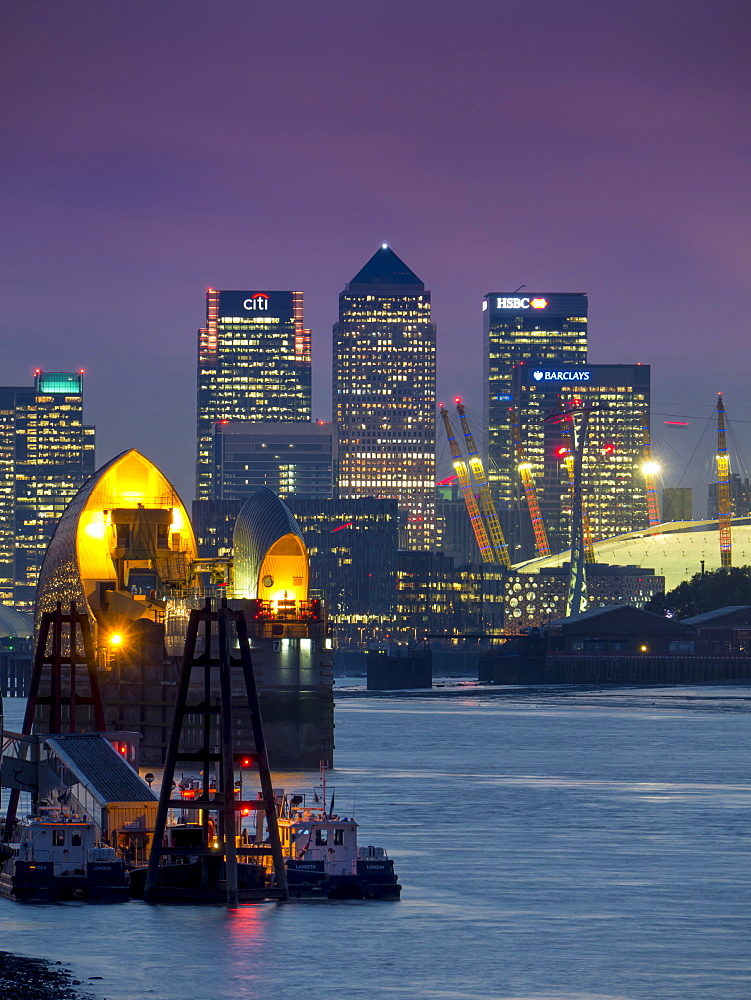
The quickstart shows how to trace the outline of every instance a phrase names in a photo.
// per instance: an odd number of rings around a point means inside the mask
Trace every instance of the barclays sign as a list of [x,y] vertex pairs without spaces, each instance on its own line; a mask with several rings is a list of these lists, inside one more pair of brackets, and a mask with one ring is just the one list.
[[538,382],[548,381],[565,382],[586,382],[590,381],[590,372],[586,370],[572,371],[549,371],[535,370],[532,374],[533,379]]

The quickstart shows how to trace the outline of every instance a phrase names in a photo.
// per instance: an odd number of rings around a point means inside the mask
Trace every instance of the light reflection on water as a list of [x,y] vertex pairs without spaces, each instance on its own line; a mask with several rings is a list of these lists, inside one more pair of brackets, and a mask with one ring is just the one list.
[[[304,995],[395,1000],[429,997],[452,1000],[746,1000],[751,993],[747,928],[749,917],[748,815],[749,705],[741,689],[710,688],[667,692],[553,693],[532,703],[524,692],[495,696],[340,698],[337,710],[337,769],[332,779],[340,809],[354,801],[363,844],[384,845],[395,859],[404,890],[402,902],[263,904],[228,913],[221,907],[152,907],[145,904],[24,906],[0,899],[0,948],[70,962],[80,980],[100,974],[87,988],[108,1000],[291,999]],[[284,777],[285,783],[314,785],[314,775]]]

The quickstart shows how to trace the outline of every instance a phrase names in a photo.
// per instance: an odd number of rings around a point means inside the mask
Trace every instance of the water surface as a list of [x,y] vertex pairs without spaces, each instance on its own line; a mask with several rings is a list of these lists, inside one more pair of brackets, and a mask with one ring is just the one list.
[[[81,904],[23,905],[0,899],[0,948],[69,963],[78,977],[98,996],[115,1000],[156,1000],[335,997],[393,1000],[428,997],[440,1000],[655,1000],[749,1000],[751,867],[748,862],[751,692],[746,688],[454,691],[414,695],[339,695],[336,718],[337,766],[334,776],[338,811],[356,811],[363,843],[384,846],[394,858],[404,890],[401,902],[302,902],[245,906],[230,913],[219,907],[154,907],[140,902],[103,906]],[[316,784],[315,774],[280,777],[287,787]],[[19,726],[20,704],[7,700],[6,727]]]

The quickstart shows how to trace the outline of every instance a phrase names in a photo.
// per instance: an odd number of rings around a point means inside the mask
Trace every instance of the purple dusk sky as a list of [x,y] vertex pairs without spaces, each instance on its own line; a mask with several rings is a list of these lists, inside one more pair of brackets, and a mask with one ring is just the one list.
[[87,369],[86,418],[98,426],[97,464],[134,445],[156,461],[188,500],[193,496],[196,330],[203,323],[205,287],[303,289],[314,348],[314,417],[330,419],[331,332],[341,288],[385,240],[431,289],[439,346],[439,398],[462,394],[476,412],[482,409],[481,296],[495,290],[586,291],[590,297],[590,361],[652,363],[655,427],[670,413],[697,417],[691,430],[662,455],[666,484],[676,486],[719,390],[742,442],[751,427],[749,314],[749,0],[618,1],[564,0],[382,0],[378,3],[226,0],[5,0],[2,6],[3,384],[31,384],[33,369]]

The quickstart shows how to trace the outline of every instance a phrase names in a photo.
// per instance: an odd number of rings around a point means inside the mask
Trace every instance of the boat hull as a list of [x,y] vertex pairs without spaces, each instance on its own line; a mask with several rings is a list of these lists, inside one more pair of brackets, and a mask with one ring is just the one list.
[[388,859],[359,859],[356,864],[357,872],[350,874],[331,874],[325,870],[325,862],[313,861],[287,861],[287,874],[290,898],[296,899],[307,898],[355,900],[376,899],[399,899],[402,887],[397,880],[392,861]]
[[0,875],[0,893],[12,899],[31,901],[58,901],[69,900],[104,901],[120,901],[128,899],[130,894],[128,876],[124,863],[118,860],[87,863],[84,869],[65,875],[55,874],[53,862],[29,862],[17,860],[6,863]]

